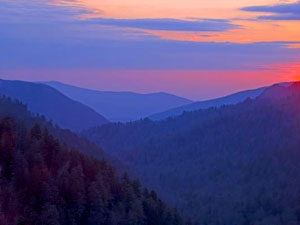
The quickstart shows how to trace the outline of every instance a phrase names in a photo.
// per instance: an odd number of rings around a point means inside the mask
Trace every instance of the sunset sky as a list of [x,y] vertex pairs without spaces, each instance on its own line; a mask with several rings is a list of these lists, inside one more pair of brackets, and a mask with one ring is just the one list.
[[274,0],[125,0],[0,0],[0,79],[19,79],[33,81],[43,81],[56,80],[71,84],[100,90],[133,91],[145,93],[163,91],[198,100],[213,98],[248,88],[253,88],[283,81],[300,80],[300,1]]

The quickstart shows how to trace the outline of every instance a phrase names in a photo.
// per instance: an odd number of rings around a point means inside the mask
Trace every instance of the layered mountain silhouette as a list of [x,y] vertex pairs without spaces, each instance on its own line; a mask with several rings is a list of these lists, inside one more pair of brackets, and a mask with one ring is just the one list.
[[160,121],[153,121],[146,119],[126,124],[112,123],[88,130],[84,135],[131,166],[145,184],[156,189],[161,196],[169,203],[178,206],[180,211],[198,220],[199,224],[221,225],[242,224],[261,224],[265,225],[298,224],[300,220],[300,193],[300,163],[300,82],[287,85],[275,85],[267,88],[255,99],[248,98],[241,103],[184,113],[180,116]]
[[100,91],[86,89],[73,86],[57,82],[46,82],[46,84],[56,89],[64,94],[69,97],[86,105],[90,107],[111,121],[118,121],[123,122],[137,120],[155,113],[162,112],[172,108],[182,106],[193,102],[190,100],[173,95],[165,93],[141,94],[136,93],[132,92],[122,92]]
[[[152,120],[161,120],[165,119],[169,117],[174,117],[179,115],[183,113],[184,112],[188,112],[197,110],[202,109],[206,109],[210,107],[219,107],[225,105],[230,105],[239,103],[249,98],[253,99],[260,95],[263,91],[269,87],[270,86],[265,86],[267,87],[256,88],[258,89],[247,90],[239,92],[226,96],[214,99],[203,101],[195,102],[190,104],[175,108],[173,108],[164,112],[162,112],[148,116]],[[286,86],[292,83],[289,82],[285,82],[287,83],[280,83],[280,85],[285,86]]]
[[94,110],[83,104],[73,100],[64,95],[55,89],[46,85],[42,84],[20,81],[16,81],[0,80],[0,95],[8,96],[14,99],[17,99],[27,105],[29,110],[35,113],[37,113],[45,116],[48,120],[52,120],[54,124],[58,124],[59,126],[73,130],[78,131],[85,129],[108,122],[106,118],[94,111]]
[[[193,108],[180,112],[178,116],[169,116],[162,120],[153,121],[147,118],[132,122],[123,123],[93,122],[92,118],[104,118],[94,110],[66,96],[55,89],[46,85],[27,82],[0,80],[0,94],[9,97],[0,97],[0,224],[31,224],[35,223],[70,224],[74,222],[85,224],[193,224],[183,222],[180,214],[191,217],[200,224],[214,225],[251,224],[269,225],[296,224],[300,223],[300,151],[300,82],[278,84],[268,87],[242,92],[201,104],[204,109]],[[155,192],[141,189],[139,182],[131,180],[126,174],[120,179],[109,164],[123,171],[126,164],[147,188],[155,189],[162,200],[158,198]],[[63,123],[63,127],[78,131],[84,129],[82,138],[69,130],[65,130],[53,125]],[[178,210],[167,208],[163,201],[172,206],[176,206]],[[46,121],[52,119],[53,123]],[[86,127],[86,121],[90,121]]]
[[62,129],[59,127],[54,125],[50,122],[42,115],[35,115],[29,111],[27,106],[18,100],[7,97],[0,97],[0,119],[4,119],[8,117],[15,121],[17,123],[23,126],[27,129],[31,128],[38,124],[41,130],[47,130],[52,136],[68,146],[70,149],[75,148],[79,151],[86,154],[94,157],[98,159],[103,159],[104,157],[109,158],[102,150],[101,148],[82,137],[74,133],[68,129]]
[[[89,143],[68,130],[64,130],[54,127],[41,116],[33,116],[20,101],[0,97],[0,224],[7,225],[19,224],[34,225],[40,224],[63,225],[114,225],[118,224],[127,225],[138,225],[142,224],[153,225],[161,224],[168,225],[194,225],[191,221],[185,222],[176,209],[169,208],[160,199],[155,192],[142,187],[139,181],[130,179],[126,173],[121,177],[117,174],[108,161],[103,158],[99,160],[82,153],[89,153],[81,147],[86,146],[93,152],[93,143],[89,146],[83,143]],[[66,146],[66,142],[71,145]]]

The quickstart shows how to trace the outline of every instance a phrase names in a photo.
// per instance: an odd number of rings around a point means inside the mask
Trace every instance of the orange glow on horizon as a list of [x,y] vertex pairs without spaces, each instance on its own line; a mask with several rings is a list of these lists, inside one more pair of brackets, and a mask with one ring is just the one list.
[[[204,100],[219,97],[239,91],[248,89],[252,89],[281,82],[291,82],[299,79],[300,71],[300,59],[298,63],[270,65],[263,70],[107,70],[85,69],[78,69],[74,70],[70,69],[42,70],[33,70],[27,69],[6,71],[0,70],[0,74],[3,79],[23,79],[30,76],[32,81],[36,80],[41,81],[58,80],[56,81],[67,82],[70,76],[72,77],[72,84],[89,88],[101,90],[116,91],[133,91],[143,93],[149,93],[162,91],[175,94],[195,100]],[[85,79],[81,79],[84,75]]]
[[279,64],[270,65],[266,68],[277,72],[278,72],[282,73],[285,77],[286,81],[291,81],[300,80],[300,58],[298,62],[291,63]]

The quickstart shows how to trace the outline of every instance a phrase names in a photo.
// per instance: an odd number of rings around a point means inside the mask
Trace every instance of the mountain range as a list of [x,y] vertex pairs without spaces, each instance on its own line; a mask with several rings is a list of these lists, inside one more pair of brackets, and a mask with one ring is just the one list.
[[[54,123],[64,128],[79,131],[103,124],[109,121],[116,122],[125,122],[137,120],[143,118],[149,118],[152,120],[162,120],[171,117],[179,116],[183,113],[211,107],[219,107],[225,105],[235,104],[243,101],[248,98],[254,99],[262,93],[267,87],[263,87],[256,89],[243,91],[219,98],[203,101],[196,102],[166,93],[141,94],[130,92],[119,92],[99,91],[81,88],[57,82],[34,83],[30,82],[18,81],[0,80],[0,94],[18,99],[27,105],[30,111],[43,115]],[[282,83],[279,85],[287,85],[290,83]]]
[[[174,117],[179,115],[185,112],[188,112],[197,110],[202,109],[206,109],[210,107],[219,107],[225,105],[230,105],[239,103],[247,99],[247,98],[254,99],[259,96],[262,92],[268,88],[270,86],[266,86],[260,88],[242,91],[222,97],[214,99],[202,101],[198,101],[193,103],[171,109],[166,111],[151,115],[148,117],[152,120],[161,120],[165,119],[169,117]],[[287,86],[292,83],[288,82],[283,82],[285,83],[280,83],[280,85]]]
[[[56,89],[44,84],[18,81],[8,81],[0,80],[0,94],[8,97],[0,97],[0,176],[0,223],[8,224],[12,217],[20,221],[41,221],[52,216],[60,224],[69,224],[73,215],[77,216],[76,222],[85,220],[84,224],[94,224],[99,220],[103,224],[123,223],[128,225],[145,223],[150,224],[184,224],[180,214],[191,218],[200,224],[214,225],[251,224],[269,225],[296,224],[300,222],[300,206],[299,202],[300,174],[300,140],[298,136],[300,132],[300,82],[282,83],[257,89],[245,91],[213,100],[188,104],[182,107],[186,109],[156,118],[150,117],[124,123],[110,122],[89,106],[67,96]],[[100,181],[93,175],[99,172],[99,160],[104,160],[118,170],[115,175],[126,170],[133,176],[141,179],[142,185],[155,190],[162,200],[158,199],[155,192],[141,191],[138,183],[129,179],[126,174],[121,180],[111,180],[115,173],[103,174]],[[54,190],[61,190],[53,203],[39,199],[47,199]],[[29,191],[33,188],[39,197],[35,199]],[[108,193],[108,198],[97,199],[98,195]],[[65,174],[66,187],[61,181],[61,174]],[[94,205],[85,204],[83,199],[89,199]],[[170,206],[176,206],[177,210],[168,208],[163,202]],[[31,187],[30,183],[47,185]],[[29,176],[40,171],[39,176]],[[84,209],[88,214],[83,213],[78,209]],[[108,166],[104,171],[112,171]],[[84,96],[80,90],[77,95]],[[10,205],[2,205],[8,201]],[[35,213],[27,214],[28,210]],[[31,182],[23,183],[26,179]]]
[[193,102],[188,99],[176,96],[171,94],[160,92],[161,93],[142,94],[131,92],[123,92],[101,91],[93,90],[82,88],[77,87],[65,84],[58,82],[46,82],[46,84],[56,89],[65,95],[71,98],[76,101],[80,102],[88,106],[106,118],[111,121],[119,122],[123,122],[132,121],[149,116],[149,115],[165,111],[169,109],[182,106]]
[[56,124],[62,127],[77,131],[88,128],[108,122],[108,120],[87,106],[83,104],[73,100],[64,95],[55,89],[46,85],[37,83],[18,81],[0,80],[0,95],[11,97],[13,99],[17,99],[27,105],[29,110],[34,113],[44,115],[48,120],[52,120],[54,124]]

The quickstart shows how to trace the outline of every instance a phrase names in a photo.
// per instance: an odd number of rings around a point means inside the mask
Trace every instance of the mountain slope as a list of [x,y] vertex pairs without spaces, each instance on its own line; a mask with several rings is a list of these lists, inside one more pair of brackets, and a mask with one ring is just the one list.
[[[98,159],[102,159],[105,155],[101,148],[100,148],[86,139],[81,137],[67,129],[62,129],[56,126],[53,126],[52,123],[47,121],[44,116],[36,116],[29,112],[26,105],[17,100],[13,100],[7,97],[6,98],[0,97],[0,119],[4,119],[4,118],[8,117],[12,118],[16,122],[21,124],[27,128],[32,128],[35,124],[39,124],[42,130],[47,129],[50,134],[63,143],[64,143],[70,148],[75,148],[79,151],[94,157]],[[107,154],[105,158],[108,158]]]
[[130,164],[144,182],[157,190],[169,203],[176,204],[181,211],[197,219],[200,224],[223,225],[270,224],[274,225],[287,224],[298,224],[300,216],[299,190],[300,186],[300,137],[300,82],[287,87],[278,85],[267,88],[257,99],[250,99],[238,104],[216,108],[187,112],[178,117],[156,122],[147,119],[125,124],[109,124],[96,128],[90,129],[85,135],[108,151]]
[[100,125],[108,121],[103,117],[90,108],[65,96],[59,92],[57,90],[46,85],[27,82],[20,81],[16,81],[0,80],[0,95],[8,96],[19,100],[27,105],[30,111],[40,114],[44,115],[49,120],[53,120],[53,122],[64,128],[66,128],[77,131],[88,128],[93,126]]
[[87,105],[111,121],[131,121],[139,119],[155,113],[161,112],[172,108],[188,104],[193,101],[173,95],[165,93],[141,94],[130,92],[114,92],[98,91],[81,88],[76,87],[57,82],[47,82],[46,84],[54,88],[61,92],[67,96],[75,100]]
[[[152,120],[161,120],[165,119],[169,117],[174,117],[179,115],[183,113],[184,112],[188,112],[202,109],[206,109],[210,107],[219,107],[223,105],[228,105],[240,103],[248,98],[254,99],[262,93],[267,87],[263,87],[255,89],[243,91],[226,96],[220,98],[209,100],[204,101],[196,102],[186,105],[168,110],[166,111],[151,115],[148,117]],[[285,86],[291,84],[288,82],[286,83],[281,83],[281,85]]]
[[47,132],[42,132],[40,127],[36,125],[29,129],[10,118],[0,119],[0,224],[7,225],[23,224],[30,225],[119,225],[156,225],[160,224],[169,225],[181,225],[185,224],[177,211],[169,208],[160,200],[154,191],[143,190],[138,180],[130,180],[127,174],[119,178],[109,164],[104,160],[99,161],[67,148]]

